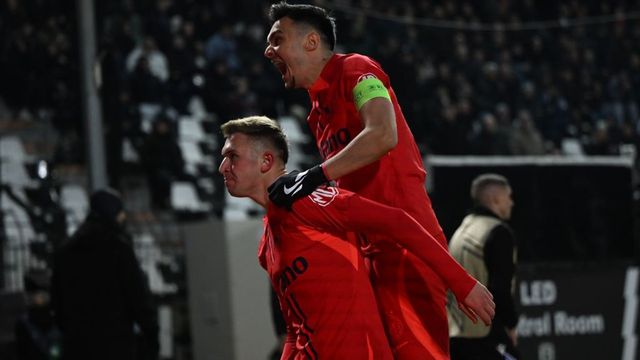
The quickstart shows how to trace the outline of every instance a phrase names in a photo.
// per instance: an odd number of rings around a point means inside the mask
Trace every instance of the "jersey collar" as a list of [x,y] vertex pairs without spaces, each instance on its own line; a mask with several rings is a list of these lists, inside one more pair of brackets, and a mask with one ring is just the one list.
[[344,55],[338,54],[333,54],[329,61],[325,65],[320,75],[308,90],[311,97],[312,97],[319,92],[328,88],[331,83],[332,83],[336,76],[339,59]]

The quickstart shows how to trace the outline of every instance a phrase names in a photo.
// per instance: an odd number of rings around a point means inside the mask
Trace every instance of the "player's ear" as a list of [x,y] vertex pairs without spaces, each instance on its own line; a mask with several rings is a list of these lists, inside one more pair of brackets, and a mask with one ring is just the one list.
[[268,151],[264,152],[261,161],[261,171],[264,173],[268,172],[274,165],[275,161],[275,157],[273,153]]
[[306,35],[304,45],[304,49],[307,51],[313,51],[317,49],[320,46],[321,42],[321,38],[319,34],[315,31],[311,31]]

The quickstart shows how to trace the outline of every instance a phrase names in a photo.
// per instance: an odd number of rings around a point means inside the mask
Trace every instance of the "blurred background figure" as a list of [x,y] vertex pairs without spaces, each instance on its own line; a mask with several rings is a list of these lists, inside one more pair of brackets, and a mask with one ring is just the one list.
[[167,209],[169,205],[169,199],[172,181],[178,178],[184,177],[184,167],[185,163],[181,149],[174,136],[171,130],[171,125],[169,119],[163,116],[159,116],[154,123],[152,132],[145,138],[142,149],[142,160],[148,183],[151,197],[151,205],[156,209]]
[[[142,272],[131,245],[131,240],[124,227],[126,217],[120,195],[111,188],[94,192],[91,196],[89,215],[71,239],[58,250],[54,259],[52,290],[52,300],[56,322],[62,331],[64,348],[63,359],[71,360],[76,359],[110,359],[158,359],[158,327],[155,309],[145,276]],[[136,332],[137,328],[143,337],[142,346],[136,346]]]
[[512,127],[510,135],[510,147],[512,155],[544,155],[545,153],[544,141],[542,135],[536,127],[531,115],[529,111],[523,109],[518,112],[518,115]]
[[50,305],[50,272],[45,270],[31,270],[25,276],[24,280],[27,305],[27,311],[18,320],[15,327],[15,334],[17,346],[18,360],[48,360],[59,359],[61,354],[61,335],[59,330],[54,323]]
[[128,56],[126,62],[127,69],[131,72],[138,66],[141,58],[146,58],[150,72],[150,73],[160,81],[163,82],[167,81],[169,77],[169,65],[166,57],[158,48],[154,38],[150,36],[146,36],[141,44],[134,48]]
[[[504,176],[487,173],[474,178],[471,187],[471,196],[474,206],[470,214],[466,216],[452,237],[449,245],[452,256],[473,276],[487,287],[493,295],[496,306],[496,314],[490,327],[478,322],[474,324],[459,309],[451,297],[448,308],[452,360],[476,360],[507,359],[520,358],[516,348],[517,343],[516,328],[518,319],[513,298],[516,261],[516,243],[513,232],[506,222],[511,218],[511,211],[514,204],[511,197],[512,190],[508,181]],[[505,352],[512,356],[506,358]]]

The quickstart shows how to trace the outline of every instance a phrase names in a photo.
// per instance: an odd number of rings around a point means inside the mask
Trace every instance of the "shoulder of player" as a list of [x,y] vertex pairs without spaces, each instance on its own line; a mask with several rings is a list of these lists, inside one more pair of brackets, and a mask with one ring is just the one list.
[[322,208],[326,208],[338,206],[344,202],[352,192],[332,186],[321,186],[309,195],[300,199],[294,203],[293,208],[294,212],[303,213],[308,210],[315,211]]
[[364,70],[377,73],[384,74],[384,72],[380,64],[375,60],[365,55],[354,53],[346,54],[342,59],[342,66],[343,72],[347,72],[360,71]]
[[[348,54],[343,58],[342,73],[343,80],[346,85],[352,86],[368,78],[377,78],[384,83],[388,82],[388,77],[380,65],[374,60],[364,55],[358,54]],[[348,89],[350,92],[351,88]]]
[[365,55],[356,53],[350,53],[348,54],[344,54],[341,59],[343,63],[343,67],[350,67],[371,66],[380,67],[378,63],[373,59]]

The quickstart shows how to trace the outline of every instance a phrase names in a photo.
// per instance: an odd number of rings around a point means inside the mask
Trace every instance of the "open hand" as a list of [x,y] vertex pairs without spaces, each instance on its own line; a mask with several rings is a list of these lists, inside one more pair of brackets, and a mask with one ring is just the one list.
[[477,282],[462,303],[458,302],[458,305],[461,311],[475,323],[477,322],[479,317],[488,327],[490,325],[495,314],[495,304],[493,300],[493,296],[486,287],[479,282]]

